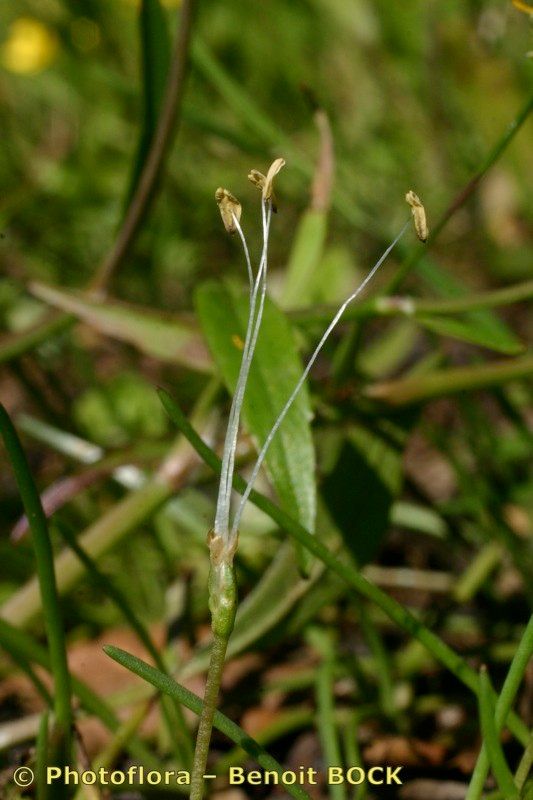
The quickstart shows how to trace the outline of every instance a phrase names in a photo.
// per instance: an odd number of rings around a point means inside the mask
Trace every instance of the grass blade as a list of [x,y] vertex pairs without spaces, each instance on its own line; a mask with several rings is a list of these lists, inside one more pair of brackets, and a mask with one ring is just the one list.
[[72,715],[70,691],[70,675],[67,662],[66,644],[57,591],[53,552],[48,531],[48,525],[34,481],[17,433],[4,407],[0,403],[0,429],[15,476],[30,527],[35,554],[39,584],[49,645],[50,660],[54,681],[54,712],[55,738],[58,743],[57,764],[70,764],[71,754],[71,735]]
[[[517,692],[526,670],[533,655],[533,615],[532,615],[517,648],[496,704],[495,715],[495,724],[497,733],[501,730],[511,709]],[[470,783],[467,795],[465,800],[480,800],[484,784],[489,768],[489,760],[487,750],[484,745],[480,752]]]
[[490,679],[485,665],[480,671],[480,680],[479,703],[481,727],[484,741],[495,778],[506,800],[519,800],[519,793],[512,774],[507,763],[500,743],[495,721],[495,708],[493,702],[493,692]]

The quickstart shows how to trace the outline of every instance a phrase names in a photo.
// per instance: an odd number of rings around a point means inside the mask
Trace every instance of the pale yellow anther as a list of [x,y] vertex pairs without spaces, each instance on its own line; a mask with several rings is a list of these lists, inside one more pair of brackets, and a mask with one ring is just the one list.
[[414,220],[415,229],[419,240],[425,243],[428,239],[429,233],[424,206],[417,195],[411,190],[405,195],[406,202],[410,205]]
[[252,169],[248,175],[249,180],[261,190],[264,201],[270,201],[274,212],[277,212],[275,196],[273,189],[273,182],[275,177],[287,162],[282,158],[277,158],[271,165],[266,176],[258,170]]
[[219,187],[216,191],[215,196],[224,226],[227,232],[231,234],[235,233],[237,229],[235,223],[235,219],[239,222],[241,217],[242,209],[240,202],[226,189]]

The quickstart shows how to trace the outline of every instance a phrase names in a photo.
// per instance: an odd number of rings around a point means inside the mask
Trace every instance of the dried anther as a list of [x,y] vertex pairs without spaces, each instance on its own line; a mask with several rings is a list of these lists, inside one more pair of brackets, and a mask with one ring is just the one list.
[[239,222],[241,217],[242,209],[241,205],[237,199],[227,190],[222,188],[218,188],[215,194],[215,198],[218,205],[224,226],[227,232],[231,234],[235,233],[237,229],[235,223],[235,219]]
[[406,202],[410,205],[414,220],[415,229],[419,240],[425,243],[427,241],[429,234],[429,229],[427,225],[425,210],[418,196],[411,190],[405,195]]
[[249,173],[248,177],[251,182],[261,190],[264,201],[270,201],[274,212],[277,211],[275,196],[273,190],[273,180],[286,163],[283,158],[277,158],[271,165],[266,176],[257,170],[253,169]]

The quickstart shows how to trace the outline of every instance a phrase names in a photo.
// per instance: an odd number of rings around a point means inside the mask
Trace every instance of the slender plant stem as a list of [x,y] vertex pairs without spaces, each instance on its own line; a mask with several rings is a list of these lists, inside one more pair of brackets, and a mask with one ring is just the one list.
[[191,787],[190,796],[191,800],[202,800],[204,786],[204,777],[209,751],[214,716],[225,660],[225,656],[229,639],[215,634],[212,646],[209,667],[198,731],[191,780]]
[[183,0],[180,12],[180,24],[179,33],[176,38],[164,100],[156,129],[141,174],[118,235],[111,250],[100,265],[89,285],[89,289],[101,292],[108,283],[111,276],[127,254],[146,217],[156,190],[158,179],[176,127],[176,118],[183,96],[188,64],[189,47],[192,31],[196,0]]
[[13,469],[21,497],[30,526],[35,554],[39,587],[44,613],[52,671],[54,678],[54,737],[57,747],[57,758],[62,759],[58,763],[70,763],[71,755],[71,733],[72,719],[70,674],[68,669],[65,636],[59,604],[52,546],[50,540],[47,522],[34,481],[17,433],[4,407],[0,403],[0,428]]
[[[377,605],[399,627],[420,641],[438,661],[477,695],[479,691],[479,678],[476,672],[435,634],[398,602],[369,581],[345,560],[340,559],[296,520],[285,512],[264,495],[252,489],[250,500],[273,520],[293,538],[300,543],[319,559],[355,591]],[[201,457],[216,473],[220,472],[221,463],[218,457],[196,432],[181,410],[165,392],[159,392],[163,403],[171,418]],[[509,714],[508,727],[525,747],[529,739],[529,731],[517,715]],[[242,494],[247,488],[246,482],[239,476],[235,474],[233,484],[235,489]]]
[[519,790],[521,792],[531,771],[531,768],[533,764],[533,733],[532,733],[528,744],[525,750],[522,758],[515,773],[515,782]]
[[[496,703],[495,714],[495,724],[497,732],[501,731],[513,704],[517,692],[533,653],[533,615],[532,615],[520,641],[509,669],[500,694]],[[489,769],[489,759],[486,747],[483,745],[479,754],[472,776],[465,800],[480,800],[484,785]],[[526,740],[525,744],[526,748],[528,744]]]

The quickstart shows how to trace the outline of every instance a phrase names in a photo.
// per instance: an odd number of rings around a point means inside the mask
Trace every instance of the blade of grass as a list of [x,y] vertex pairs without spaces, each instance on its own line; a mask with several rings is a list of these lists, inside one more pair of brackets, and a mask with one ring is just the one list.
[[[150,666],[134,656],[114,646],[107,646],[103,649],[111,658],[152,685],[160,691],[176,699],[196,714],[200,715],[202,708],[202,699],[171,679],[165,674]],[[238,726],[219,711],[214,712],[214,726],[253,757],[263,769],[275,771],[280,777],[280,783],[285,786],[286,791],[298,800],[310,800],[309,796],[302,788],[283,783],[281,779],[283,772],[282,766],[273,758],[254,740],[250,737]]]
[[[532,615],[519,643],[506,677],[496,704],[495,715],[495,724],[496,730],[499,734],[505,723],[526,670],[533,655],[533,615]],[[486,747],[484,745],[479,754],[472,776],[465,800],[480,800],[489,767],[489,759]],[[528,746],[527,740],[523,745]]]
[[[394,623],[421,642],[440,664],[446,667],[457,679],[469,688],[477,695],[479,690],[479,678],[476,672],[467,665],[465,661],[403,606],[369,581],[346,561],[338,558],[325,546],[319,538],[315,537],[294,519],[262,494],[254,490],[250,494],[250,500],[263,511],[291,536],[298,541],[335,573],[354,590],[381,608]],[[169,416],[200,456],[216,473],[220,472],[221,464],[220,460],[210,447],[203,442],[181,410],[167,393],[160,390],[160,397]],[[513,714],[509,717],[508,726],[520,742],[526,746],[529,738],[529,731],[519,717]],[[233,485],[235,490],[242,494],[246,489],[246,482],[236,474]]]
[[484,743],[486,747],[492,769],[499,787],[507,800],[519,800],[519,793],[512,774],[506,761],[499,739],[495,723],[495,708],[493,702],[493,690],[487,669],[484,665],[480,671],[480,680],[479,703],[481,727]]
[[151,145],[162,105],[171,61],[171,43],[166,19],[159,0],[142,0],[139,12],[139,31],[141,48],[142,68],[143,103],[142,129],[140,134],[137,153],[132,171],[126,202],[130,202],[138,182]]
[[0,428],[9,459],[11,463],[30,527],[35,555],[39,585],[47,634],[52,672],[54,679],[54,740],[57,745],[56,756],[58,765],[69,765],[72,755],[72,745],[71,734],[72,718],[70,676],[67,660],[66,642],[58,596],[52,546],[50,540],[47,522],[33,478],[18,436],[9,416],[4,407],[0,403]]

